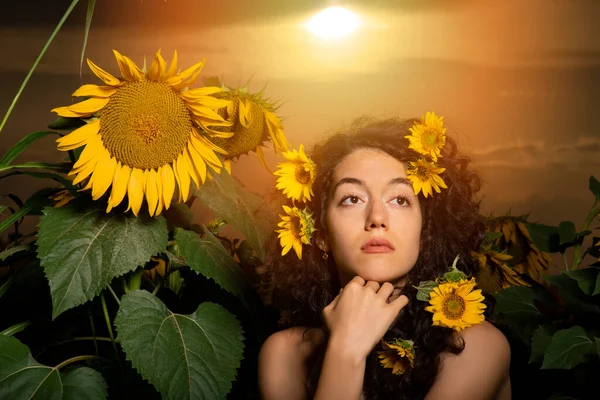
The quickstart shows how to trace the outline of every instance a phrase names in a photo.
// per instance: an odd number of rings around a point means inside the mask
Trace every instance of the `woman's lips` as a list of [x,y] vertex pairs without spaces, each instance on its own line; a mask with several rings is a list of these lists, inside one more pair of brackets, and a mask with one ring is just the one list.
[[394,248],[390,242],[385,239],[381,238],[376,238],[368,241],[361,246],[361,250],[366,253],[388,253],[394,251]]

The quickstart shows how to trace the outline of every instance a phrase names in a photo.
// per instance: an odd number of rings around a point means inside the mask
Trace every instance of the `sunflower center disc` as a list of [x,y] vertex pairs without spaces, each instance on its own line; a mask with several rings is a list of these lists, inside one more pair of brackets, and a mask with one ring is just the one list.
[[172,163],[184,150],[189,140],[192,128],[191,118],[183,100],[172,89],[160,82],[141,81],[127,84],[119,89],[110,98],[109,102],[101,112],[100,123],[100,133],[104,145],[110,154],[123,164],[133,168],[146,169],[157,169],[163,165]]
[[300,165],[297,165],[295,169],[295,177],[298,182],[304,185],[308,184],[311,180],[311,176],[310,171],[305,168],[304,164]]
[[239,108],[238,99],[225,96],[221,98],[230,99],[234,100],[234,109],[231,115],[226,115],[225,109],[219,110],[219,114],[229,121],[234,123],[231,127],[223,127],[215,126],[210,128],[217,131],[230,132],[236,132],[231,138],[211,138],[211,142],[228,152],[226,159],[233,159],[254,150],[264,142],[268,137],[268,132],[265,120],[261,106],[250,100],[246,100],[250,108],[249,115],[252,122],[246,128],[239,122]]
[[294,237],[299,238],[301,237],[301,225],[300,218],[296,216],[292,216],[290,222],[290,230],[294,236]]
[[464,314],[465,308],[465,303],[464,299],[460,296],[454,293],[449,294],[443,306],[443,312],[445,316],[449,319],[458,319]]
[[438,139],[438,135],[436,131],[429,129],[428,128],[422,136],[422,142],[425,148],[431,148],[435,147],[436,144]]

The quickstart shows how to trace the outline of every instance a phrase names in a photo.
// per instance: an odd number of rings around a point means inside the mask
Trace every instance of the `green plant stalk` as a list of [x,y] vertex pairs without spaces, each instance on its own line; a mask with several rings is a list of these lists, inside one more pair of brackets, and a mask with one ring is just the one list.
[[563,250],[563,252],[561,252],[561,255],[563,259],[565,267],[565,271],[567,272],[569,271],[569,267],[568,262],[566,258],[566,254]]
[[107,308],[105,299],[104,294],[102,291],[100,295],[101,297],[101,302],[106,323],[110,339],[112,343],[113,348],[115,352],[115,356],[120,369],[122,370],[119,354],[114,337],[114,336],[110,319]]
[[26,322],[19,323],[12,326],[0,332],[0,335],[8,336],[12,336],[17,333],[22,331],[28,327],[32,322],[30,321],[24,321]]
[[162,282],[159,282],[156,286],[152,292],[152,295],[156,296],[156,295],[160,289],[162,285]]
[[96,333],[95,326],[90,308],[88,305],[88,317],[90,321],[90,323],[92,334],[94,339],[95,355],[99,357],[98,346],[96,339]]
[[73,357],[62,362],[55,367],[53,367],[57,370],[59,370],[69,364],[76,362],[87,360],[97,359],[101,359],[103,358],[97,356],[91,355],[81,355],[83,356],[79,356]]
[[14,281],[14,274],[12,271],[8,273],[12,275],[0,286],[0,299],[12,285]]
[[[598,202],[597,199],[594,203],[590,212],[587,216],[584,222],[580,231],[584,231],[588,229],[589,226],[595,218],[597,216],[600,214],[600,206],[596,208]],[[577,269],[582,261],[581,250],[584,237],[580,239],[574,246],[573,251],[573,269]]]
[[110,283],[107,287],[107,288],[117,303],[118,304],[120,305],[120,301],[118,297],[110,285]]
[[64,23],[67,19],[79,1],[80,0],[72,0],[71,4],[66,11],[46,43],[23,82],[5,115],[0,125],[0,133],[5,125],[7,120],[10,115],[20,96],[32,75],[37,66],[45,54],[47,50]]
[[90,341],[88,340],[99,341],[112,342],[114,341],[110,338],[106,337],[99,337],[95,336],[91,337],[76,337],[65,340],[58,343],[56,344],[60,345],[72,342],[79,341]]
[[129,291],[139,290],[141,287],[141,283],[143,271],[143,268],[137,268],[139,269],[135,271],[129,275],[128,280],[128,287]]

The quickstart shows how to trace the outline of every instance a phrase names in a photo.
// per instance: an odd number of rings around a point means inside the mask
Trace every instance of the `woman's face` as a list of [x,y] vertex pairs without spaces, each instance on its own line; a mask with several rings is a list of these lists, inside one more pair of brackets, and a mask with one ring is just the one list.
[[381,150],[366,148],[354,151],[344,158],[334,171],[329,203],[327,207],[327,247],[331,250],[337,265],[342,285],[357,275],[365,279],[382,283],[387,281],[395,284],[411,270],[417,261],[419,251],[422,220],[418,197],[414,193],[411,183],[407,179],[404,164]]

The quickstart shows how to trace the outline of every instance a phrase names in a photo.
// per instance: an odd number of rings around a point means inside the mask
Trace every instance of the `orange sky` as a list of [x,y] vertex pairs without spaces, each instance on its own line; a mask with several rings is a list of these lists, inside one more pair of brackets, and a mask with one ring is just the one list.
[[[266,95],[285,102],[278,113],[284,118],[286,133],[292,143],[309,145],[361,115],[414,117],[432,109],[445,117],[449,131],[455,131],[464,150],[471,156],[484,180],[482,210],[502,214],[511,207],[514,213],[532,212],[532,218],[551,224],[570,218],[580,224],[593,199],[586,189],[590,174],[600,178],[600,130],[594,120],[600,101],[600,26],[593,16],[600,16],[600,2],[588,0],[454,1],[422,0],[351,2],[350,7],[362,16],[363,26],[351,37],[336,41],[324,41],[309,35],[301,24],[319,8],[315,1],[296,9],[292,4],[265,0],[255,1],[229,0],[216,3],[209,9],[201,9],[195,0],[106,1],[98,2],[86,54],[98,64],[116,74],[111,49],[115,48],[141,63],[144,55],[151,57],[159,47],[168,56],[177,48],[183,67],[206,57],[205,75],[221,75],[227,84],[235,86],[252,78],[251,88],[258,91],[267,83]],[[70,94],[79,84],[79,60],[85,5],[83,1],[44,58],[0,137],[0,154],[26,133],[42,129],[52,117],[48,109],[68,103]],[[0,65],[0,111],[5,110],[52,28],[17,8],[16,19],[0,18],[0,53],[6,55]],[[255,157],[243,157],[234,168],[234,175],[259,191],[267,191],[274,181],[259,165]],[[30,193],[35,182],[0,180],[0,192]],[[62,155],[49,151],[50,141],[32,147],[27,158],[59,159]],[[59,18],[68,1],[56,1],[57,12]],[[278,159],[267,150],[268,161],[274,166]],[[93,79],[85,71],[84,82]]]

